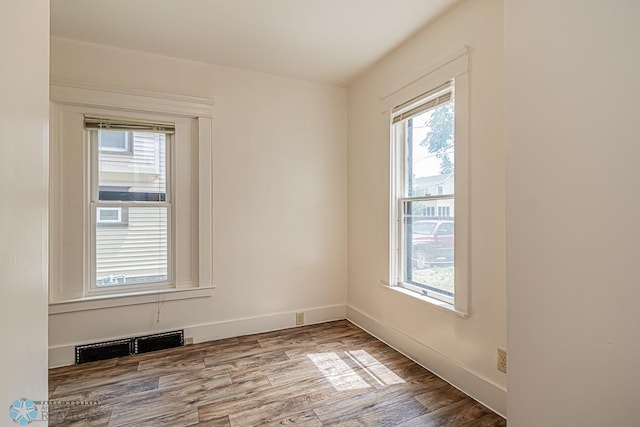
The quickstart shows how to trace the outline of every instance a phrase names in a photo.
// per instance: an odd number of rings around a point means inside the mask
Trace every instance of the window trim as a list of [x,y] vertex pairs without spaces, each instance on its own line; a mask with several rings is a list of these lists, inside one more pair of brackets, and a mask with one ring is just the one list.
[[448,81],[454,80],[456,101],[455,108],[456,119],[455,126],[456,143],[455,147],[456,173],[454,178],[456,214],[455,253],[455,289],[453,303],[447,304],[408,290],[404,293],[417,297],[434,305],[446,308],[463,317],[469,317],[470,275],[470,189],[469,166],[469,99],[468,48],[465,47],[433,65],[419,75],[407,80],[407,82],[379,98],[383,113],[389,126],[390,153],[389,198],[389,287],[398,290],[402,289],[398,284],[399,275],[398,238],[400,231],[398,205],[397,201],[399,197],[396,180],[403,160],[399,157],[398,148],[395,143],[392,113],[393,109],[417,99],[444,85]]
[[[87,309],[147,303],[150,293],[154,295],[160,294],[175,295],[176,299],[210,297],[215,286],[213,282],[213,152],[212,148],[213,128],[213,99],[94,85],[61,80],[52,80],[50,87],[51,110],[50,131],[50,198],[49,255],[50,311],[57,312],[79,311]],[[70,118],[72,126],[63,126],[68,114],[74,117],[78,114],[94,114],[117,117],[125,114],[140,120],[151,121],[174,118],[190,122],[191,137],[196,151],[197,172],[192,175],[198,184],[191,197],[199,202],[192,204],[191,215],[192,226],[197,232],[198,239],[191,242],[193,280],[186,282],[177,281],[176,288],[161,290],[139,290],[127,294],[85,295],[84,284],[88,282],[88,269],[73,274],[72,280],[65,280],[65,266],[73,265],[81,247],[88,247],[88,237],[70,250],[74,251],[71,261],[65,261],[62,255],[67,247],[63,245],[63,232],[65,224],[85,221],[83,228],[88,229],[88,212],[84,212],[84,220],[76,216],[67,219],[62,213],[62,200],[56,197],[67,180],[62,172],[62,161],[76,161],[89,155],[86,149],[63,154],[61,141],[70,136],[76,138],[78,132],[83,132],[81,119]],[[74,185],[74,191],[89,197],[87,186]],[[83,174],[88,173],[88,164],[83,165]]]

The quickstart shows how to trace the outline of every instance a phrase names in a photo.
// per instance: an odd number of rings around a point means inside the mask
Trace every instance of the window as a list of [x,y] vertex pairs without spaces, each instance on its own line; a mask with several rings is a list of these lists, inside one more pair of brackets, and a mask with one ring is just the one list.
[[389,287],[452,311],[464,317],[468,315],[469,222],[468,113],[468,51],[464,49],[434,66],[431,71],[415,79],[410,83],[380,98],[391,126],[390,211],[390,249]]
[[52,99],[50,137],[49,293],[51,314],[156,302],[160,292],[165,300],[210,297],[213,289],[213,199],[212,100],[170,94],[139,92],[123,89],[102,88],[65,82],[53,82],[50,87]]
[[[455,218],[449,215],[454,208],[455,144],[455,84],[450,82],[415,102],[411,101],[408,105],[398,107],[393,114],[393,134],[401,156],[402,162],[396,182],[399,196],[397,202],[400,227],[398,247],[400,271],[399,285],[449,303],[453,303],[454,291],[454,241],[453,226]],[[427,189],[433,186],[435,190],[432,195]],[[437,220],[432,219],[436,210]]]
[[109,151],[115,153],[132,153],[133,147],[132,139],[133,133],[128,131],[108,130],[100,130],[98,137],[98,144],[100,151]]
[[128,209],[125,207],[101,207],[97,209],[96,218],[96,222],[97,226],[114,225],[128,225]]
[[[113,122],[103,119],[85,118],[85,128],[89,135],[91,159],[90,165],[91,189],[90,209],[91,215],[91,291],[104,291],[117,286],[119,291],[124,287],[165,287],[171,285],[172,249],[170,245],[172,204],[170,175],[171,165],[170,147],[173,130],[172,126],[139,123],[135,125],[136,131],[122,129],[132,124]],[[131,148],[129,156],[122,156],[114,147],[121,143],[120,147]],[[118,127],[119,130],[107,130],[103,127]],[[126,210],[128,220],[123,222],[123,214]],[[123,225],[123,227],[109,227],[105,225]]]

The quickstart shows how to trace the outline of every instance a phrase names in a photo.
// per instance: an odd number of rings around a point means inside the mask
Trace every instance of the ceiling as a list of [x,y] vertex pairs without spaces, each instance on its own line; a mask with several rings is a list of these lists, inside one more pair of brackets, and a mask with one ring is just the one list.
[[51,33],[56,36],[209,63],[346,86],[358,75],[459,0],[108,0],[51,0]]

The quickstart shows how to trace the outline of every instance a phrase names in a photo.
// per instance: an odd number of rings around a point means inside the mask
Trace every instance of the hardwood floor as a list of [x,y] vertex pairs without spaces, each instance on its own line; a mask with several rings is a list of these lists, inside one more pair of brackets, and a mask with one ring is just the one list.
[[475,427],[506,426],[506,421],[426,370],[347,321],[339,321],[286,330],[221,340],[156,352],[50,370],[50,401],[82,401],[83,405],[62,405],[51,407],[50,426],[265,426],[288,425],[313,426],[454,426]]

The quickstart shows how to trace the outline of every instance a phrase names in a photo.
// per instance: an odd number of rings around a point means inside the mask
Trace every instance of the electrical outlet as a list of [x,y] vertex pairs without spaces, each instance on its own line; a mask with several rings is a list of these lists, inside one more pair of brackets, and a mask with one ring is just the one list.
[[304,313],[296,313],[296,325],[303,325],[304,323]]
[[190,345],[194,344],[194,338],[192,337],[186,337],[185,340],[185,345]]
[[497,369],[502,372],[507,374],[507,354],[506,350],[499,348],[497,350],[498,355],[497,360]]

